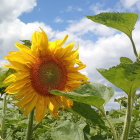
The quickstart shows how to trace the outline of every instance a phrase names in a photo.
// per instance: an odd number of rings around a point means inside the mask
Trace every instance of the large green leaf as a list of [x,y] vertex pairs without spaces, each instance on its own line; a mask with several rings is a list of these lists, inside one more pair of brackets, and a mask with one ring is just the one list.
[[8,76],[15,71],[11,69],[1,68],[0,69],[0,88],[5,87],[8,85],[3,83],[3,82],[7,76]]
[[114,90],[110,87],[103,85],[104,84],[95,83],[89,82],[91,83],[84,84],[79,88],[78,88],[74,91],[80,94],[90,95],[94,96],[93,95],[98,97],[104,100],[104,104],[108,103],[108,102],[114,94]]
[[76,112],[76,113],[90,121],[95,125],[97,125],[101,127],[101,128],[105,128],[105,124],[101,117],[94,108],[93,108],[89,105],[77,102],[74,102],[74,104],[72,108],[68,109],[68,110],[72,112]]
[[114,28],[123,32],[130,37],[131,37],[132,31],[133,30],[138,17],[138,14],[134,13],[108,13],[104,12],[106,13],[101,13],[97,15],[90,16],[86,16],[90,19],[95,22],[100,23],[109,27],[110,27]]
[[112,88],[110,87],[105,86],[105,85],[93,83],[89,83],[82,85],[82,86],[74,91],[70,92],[63,92],[56,90],[49,91],[51,92],[51,93],[56,95],[63,96],[67,97],[75,101],[87,104],[94,106],[99,109],[103,108],[103,107],[110,99],[113,95],[114,92]]
[[67,121],[64,122],[59,126],[52,131],[51,136],[53,140],[85,140],[84,138],[83,127],[80,127],[79,124],[75,123],[73,123],[67,120]]
[[135,92],[140,86],[140,65],[136,63],[128,64],[130,63],[126,64],[128,63],[124,64],[126,63],[122,63],[118,65],[109,69],[98,69],[98,70],[102,76],[103,76],[109,81],[115,85],[120,88],[128,94],[131,93]]

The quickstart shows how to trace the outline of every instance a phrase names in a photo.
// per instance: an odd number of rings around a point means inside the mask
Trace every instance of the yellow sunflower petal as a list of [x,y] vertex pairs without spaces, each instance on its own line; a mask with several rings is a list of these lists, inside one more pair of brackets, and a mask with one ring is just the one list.
[[20,70],[18,69],[12,65],[6,64],[2,65],[2,66],[16,70]]
[[20,80],[13,83],[6,88],[6,92],[9,93],[15,92],[20,90],[24,85],[29,84],[30,84],[30,80],[28,78],[26,79]]
[[15,69],[23,71],[29,71],[30,67],[29,67],[26,65],[22,64],[18,62],[12,61],[13,60],[10,61],[9,59],[9,61],[13,66]]
[[73,51],[72,51],[74,47],[75,43],[72,43],[68,44],[68,45],[64,47],[65,52],[64,57],[71,57],[73,55]]
[[49,100],[50,98],[50,102],[49,106],[50,112],[52,115],[52,116],[57,117],[58,115],[58,111],[59,105],[55,98],[56,97],[50,97]]
[[27,65],[31,63],[32,63],[33,59],[32,57],[29,57],[29,55],[26,55],[20,52],[17,53],[9,55],[7,55],[6,59],[10,60],[8,61],[13,61],[23,64]]
[[62,104],[63,109],[64,108],[68,108],[69,106],[68,101],[67,103],[67,98],[66,98],[62,96],[60,97]]
[[31,112],[36,105],[38,99],[38,95],[36,94],[30,102],[24,106],[25,109],[24,114],[27,115]]
[[33,93],[34,92],[35,93],[34,89],[30,86],[30,85],[26,84],[20,89],[19,90],[16,97],[14,98],[19,99],[20,99],[26,96],[27,93]]
[[69,72],[68,76],[67,74],[68,80],[78,80],[87,81],[88,78],[84,75],[79,72]]
[[68,108],[71,108],[73,105],[73,101],[71,99],[67,99]]
[[62,42],[59,43],[60,46],[62,46],[66,41],[68,37],[68,35],[66,35],[62,41]]
[[18,49],[23,50],[29,51],[30,49],[30,48],[24,45],[19,43],[15,43],[15,45]]
[[13,74],[12,74],[8,76],[4,81],[5,84],[13,82],[16,80],[16,76]]
[[28,103],[32,101],[32,100],[35,95],[34,93],[28,93],[26,96],[17,103],[14,105],[22,107]]
[[48,38],[45,32],[44,32],[41,28],[42,32],[37,32],[39,31],[34,32],[34,34],[32,36],[32,43],[31,50],[36,54],[40,56],[43,56],[47,54],[48,50]]
[[25,72],[27,73],[22,74],[24,73],[15,73],[14,76],[16,77],[16,81],[20,80],[24,80],[25,78],[29,78],[30,74],[31,73]]
[[35,119],[38,123],[39,122],[44,118],[46,111],[47,107],[46,109],[47,105],[47,104],[45,100],[47,98],[42,97],[44,96],[39,96],[38,99],[36,106],[36,110]]

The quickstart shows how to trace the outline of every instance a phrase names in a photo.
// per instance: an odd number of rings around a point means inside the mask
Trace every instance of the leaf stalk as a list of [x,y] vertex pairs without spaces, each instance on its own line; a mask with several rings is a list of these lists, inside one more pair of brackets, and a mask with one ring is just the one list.
[[136,57],[136,59],[138,59],[138,55],[135,44],[132,37],[133,36],[129,37],[132,44],[134,53]]
[[134,97],[135,93],[133,94],[128,94],[128,100],[127,107],[127,111],[125,120],[123,132],[122,136],[122,140],[128,140],[130,129],[131,124],[131,120],[132,116],[133,108]]
[[102,109],[100,109],[101,112],[103,116],[106,120],[111,129],[112,135],[113,133],[114,140],[118,140],[117,134],[115,129],[114,126],[110,120],[107,116],[104,110]]

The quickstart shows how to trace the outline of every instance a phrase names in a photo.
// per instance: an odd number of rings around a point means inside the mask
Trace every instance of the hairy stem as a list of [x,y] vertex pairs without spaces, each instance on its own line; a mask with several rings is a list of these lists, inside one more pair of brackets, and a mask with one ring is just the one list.
[[33,131],[32,127],[33,125],[34,112],[34,108],[30,114],[29,113],[28,123],[26,136],[26,140],[31,140]]
[[136,59],[138,59],[138,55],[135,44],[132,37],[133,36],[129,37],[131,41],[133,48],[134,53],[136,57]]
[[129,94],[128,97],[127,109],[126,116],[124,124],[123,135],[122,136],[122,140],[128,140],[130,129],[131,124],[131,120],[133,108],[133,102],[134,98],[133,97],[134,95],[133,94]]
[[113,133],[114,140],[118,140],[117,134],[115,129],[114,126],[106,115],[105,111],[101,109],[102,110],[100,110],[103,116],[103,118],[104,116],[106,120],[111,129],[112,135]]
[[6,136],[5,135],[5,125],[6,111],[7,106],[7,102],[6,98],[7,100],[6,96],[8,95],[4,94],[3,103],[2,117],[1,128],[1,137],[3,140]]

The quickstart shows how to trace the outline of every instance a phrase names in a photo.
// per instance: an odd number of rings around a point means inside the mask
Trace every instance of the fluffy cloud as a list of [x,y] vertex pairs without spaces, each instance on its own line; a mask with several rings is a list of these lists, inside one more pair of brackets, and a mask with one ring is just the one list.
[[90,10],[94,12],[94,14],[98,14],[102,12],[109,12],[113,10],[110,8],[106,8],[108,9],[103,8],[104,6],[104,4],[102,3],[98,3],[91,5],[89,8]]
[[1,0],[0,3],[1,7],[0,5],[0,24],[3,21],[8,21],[6,20],[10,21],[15,19],[19,16],[24,12],[27,12],[33,9],[34,7],[35,5],[36,7],[36,0],[9,0],[11,1],[7,0]]
[[79,7],[71,6],[69,6],[65,9],[67,9],[66,12],[78,11],[79,12],[83,11],[83,9]]
[[0,39],[0,46],[1,44],[0,50],[1,54],[0,57],[1,60],[3,56],[7,54],[8,51],[13,50],[15,49],[14,44],[16,42],[20,42],[18,41],[27,39],[31,40],[31,36],[34,31],[35,30],[39,30],[39,27],[41,27],[45,30],[47,29],[48,32],[50,37],[53,36],[53,32],[51,28],[48,26],[47,26],[43,23],[36,22],[32,23],[28,23],[26,24],[21,21],[18,19],[17,19],[10,22],[5,22],[0,24],[0,30],[1,34]]
[[58,23],[62,23],[63,21],[64,20],[59,17],[56,17],[54,20],[54,22]]
[[121,91],[117,91],[116,93],[115,91],[115,95],[105,107],[106,110],[118,109],[120,107],[119,103],[115,102],[114,103],[114,99],[121,98],[119,97],[126,96],[126,94],[125,93]]
[[32,23],[27,23],[27,24],[21,21],[20,20],[18,17],[25,12],[28,12],[32,10],[36,5],[36,0],[11,0],[10,2],[7,0],[1,0],[0,13],[0,31],[1,33],[0,38],[0,53],[1,51],[0,58],[0,64],[2,64],[6,62],[6,61],[2,59],[8,52],[8,51],[13,50],[15,49],[14,44],[15,42],[19,42],[19,40],[31,39],[31,35],[34,31],[39,29],[39,27],[41,27],[45,29],[49,32],[49,37],[53,36],[53,32],[51,28],[43,23],[36,22]]
[[72,23],[68,26],[66,30],[69,32],[73,33],[79,36],[80,35],[85,35],[85,34],[90,32],[91,33],[96,34],[94,35],[104,36],[113,35],[115,32],[116,31],[105,26],[97,24],[86,18],[81,19],[80,21],[76,21],[70,22]]
[[140,0],[121,0],[121,2],[125,8],[130,8],[135,6],[136,8],[140,10]]
[[94,43],[92,43],[82,46],[81,50],[80,50],[83,61],[87,64],[87,69],[86,67],[87,72],[92,80],[96,81],[97,82],[106,82],[103,78],[102,79],[98,73],[97,74],[96,68],[107,68],[115,65],[119,63],[119,59],[122,55],[123,56],[129,57],[134,59],[133,52],[131,45],[127,37],[123,34],[115,34],[117,35],[107,37],[103,37],[98,40]]

